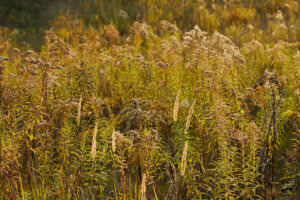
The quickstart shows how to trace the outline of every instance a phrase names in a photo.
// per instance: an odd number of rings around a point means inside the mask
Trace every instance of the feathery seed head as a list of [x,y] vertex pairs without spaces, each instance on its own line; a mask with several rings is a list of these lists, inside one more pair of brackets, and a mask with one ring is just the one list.
[[94,128],[92,143],[91,152],[92,159],[94,162],[96,157],[97,141],[96,142],[97,133],[98,121],[97,120]]
[[114,154],[116,150],[116,133],[115,130],[112,134],[112,150]]
[[78,104],[78,108],[77,123],[78,128],[80,125],[81,109],[82,107],[82,95],[81,93],[80,98]]
[[146,173],[143,173],[142,181],[141,188],[141,198],[139,199],[144,200],[146,200],[146,196],[147,188],[146,183],[147,185],[147,178]]
[[193,113],[196,101],[196,99],[194,99],[194,100],[188,114],[186,124],[186,128],[187,130],[190,126],[190,124]]
[[188,141],[186,141],[184,147],[182,157],[181,166],[181,170],[180,172],[181,176],[184,176],[185,174],[187,163],[188,146]]
[[180,93],[180,89],[179,89],[177,94],[174,106],[173,119],[176,123],[178,115],[179,107],[179,103]]

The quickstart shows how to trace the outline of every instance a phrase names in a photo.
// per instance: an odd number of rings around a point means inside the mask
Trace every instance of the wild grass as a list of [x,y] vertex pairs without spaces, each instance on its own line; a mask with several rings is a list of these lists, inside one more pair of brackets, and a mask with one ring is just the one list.
[[[6,28],[0,28],[0,199],[177,199],[296,199],[300,197],[300,128],[299,97],[300,76],[299,11],[297,1],[172,1],[115,1],[110,2],[104,1],[89,1],[81,2],[85,11],[78,20],[75,16],[59,16],[45,35],[45,41],[40,51],[33,51],[26,45],[21,47],[14,32]],[[98,9],[105,10],[96,18]],[[114,5],[108,10],[104,9],[109,5]]]

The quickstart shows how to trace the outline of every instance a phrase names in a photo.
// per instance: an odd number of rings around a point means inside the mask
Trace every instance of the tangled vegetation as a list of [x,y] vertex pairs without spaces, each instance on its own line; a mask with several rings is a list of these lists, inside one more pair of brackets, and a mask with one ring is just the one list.
[[295,200],[300,199],[300,2],[292,0],[172,0],[117,0],[107,1],[97,0],[81,1],[77,0],[77,13],[71,10],[55,18],[45,33],[43,44],[38,50],[33,51],[30,44],[23,41],[19,29],[0,28],[0,199],[14,200],[87,199],[157,200],[166,199],[174,200],[195,199],[237,199],[280,199]]

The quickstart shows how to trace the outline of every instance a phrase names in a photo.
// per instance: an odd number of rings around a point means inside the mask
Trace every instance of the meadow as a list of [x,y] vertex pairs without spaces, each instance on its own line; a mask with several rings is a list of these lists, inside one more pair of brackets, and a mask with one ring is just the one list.
[[[56,2],[32,0],[34,9],[27,12],[28,8],[3,2],[0,15],[6,17],[0,27],[0,200],[96,200],[100,199],[127,200],[250,200],[254,199],[275,200],[300,200],[300,0],[130,0],[77,0]],[[47,9],[47,16],[38,16]]]

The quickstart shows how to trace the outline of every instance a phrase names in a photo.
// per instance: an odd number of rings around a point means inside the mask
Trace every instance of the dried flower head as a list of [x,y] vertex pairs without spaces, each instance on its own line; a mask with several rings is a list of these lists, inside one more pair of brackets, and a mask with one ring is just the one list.
[[163,34],[165,33],[180,34],[181,34],[181,31],[180,30],[176,25],[169,22],[165,20],[161,20],[163,21],[160,21],[159,26],[159,32]]
[[130,34],[128,38],[128,41],[131,42],[138,40],[146,41],[154,37],[155,35],[152,30],[151,28],[148,24],[144,23],[135,22],[130,29]]
[[104,36],[107,41],[112,44],[118,44],[120,41],[120,34],[119,32],[113,24],[109,24],[111,25],[104,26]]
[[185,109],[189,107],[190,104],[189,103],[187,99],[183,100],[180,104],[180,107]]
[[128,13],[124,10],[122,9],[119,11],[119,15],[118,16],[122,18],[127,19],[128,17]]

